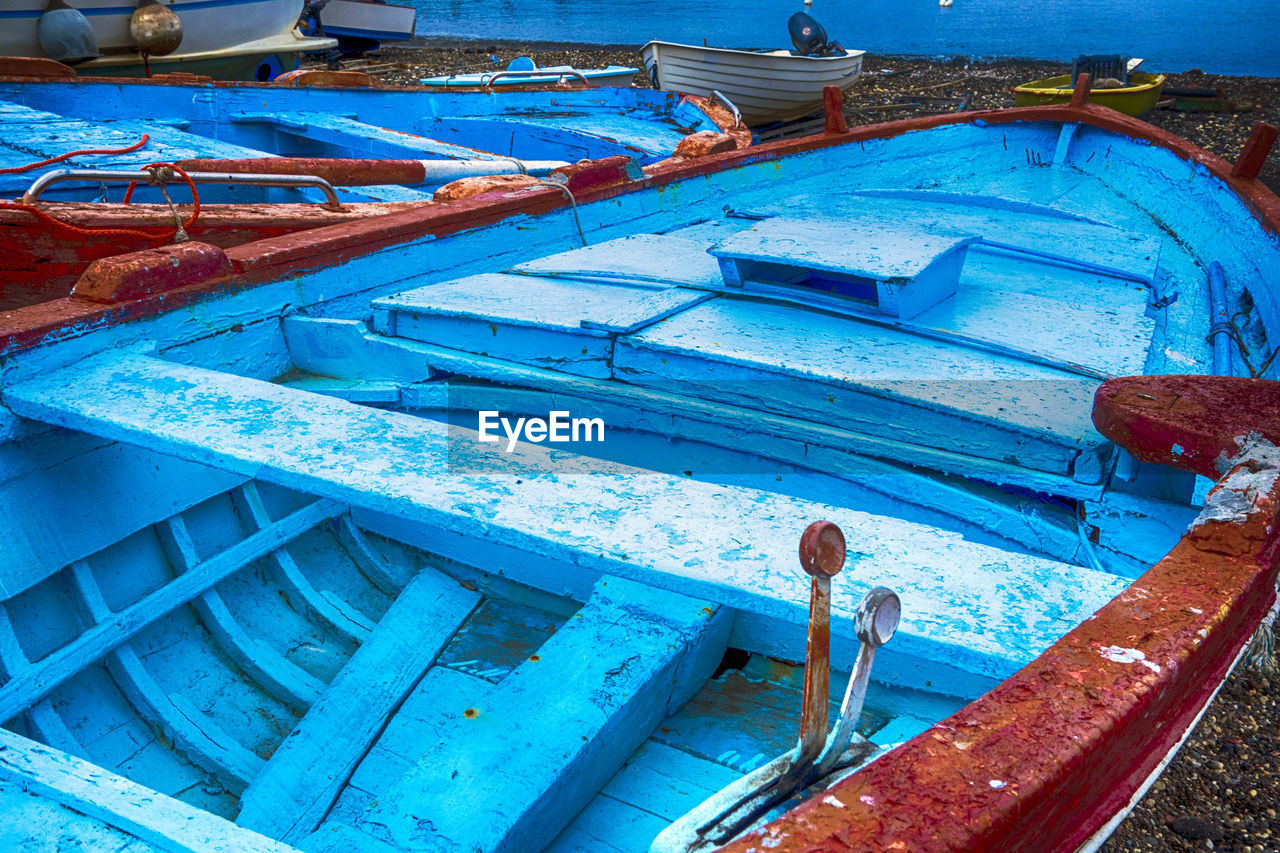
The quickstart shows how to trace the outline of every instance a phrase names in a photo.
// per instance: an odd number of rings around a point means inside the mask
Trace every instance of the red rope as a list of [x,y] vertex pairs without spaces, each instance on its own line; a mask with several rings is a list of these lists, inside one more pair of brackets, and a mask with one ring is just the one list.
[[169,239],[176,233],[176,229],[168,228],[162,233],[155,233],[134,229],[90,227],[81,227],[56,218],[36,206],[19,202],[0,201],[0,210],[10,209],[23,211],[32,215],[38,220],[57,229],[81,235],[138,238],[150,241],[161,241]]
[[[19,202],[0,201],[0,210],[7,209],[20,210],[31,214],[38,220],[56,229],[80,235],[122,237],[137,238],[149,241],[163,241],[171,238],[179,231],[176,227],[157,233],[136,229],[89,227],[78,226],[56,218],[36,206]],[[142,169],[169,167],[182,178],[191,190],[193,197],[193,210],[187,222],[181,227],[185,230],[192,228],[198,219],[200,212],[200,203],[196,184],[187,172],[177,165],[165,163],[151,163]],[[127,204],[137,183],[131,182],[124,200]]]
[[18,167],[4,168],[0,169],[0,175],[21,173],[40,167],[54,164],[72,157],[96,155],[112,155],[129,153],[139,150],[149,142],[149,136],[144,133],[138,142],[128,147],[117,149],[87,149],[69,152],[55,157]]
[[[142,167],[143,171],[154,168],[167,167],[182,177],[192,192],[193,200],[193,209],[190,219],[183,225],[183,229],[189,229],[195,224],[200,212],[200,202],[197,188],[193,180],[185,170],[175,164],[167,163],[152,163]],[[123,199],[123,204],[129,204],[137,182],[130,182]]]

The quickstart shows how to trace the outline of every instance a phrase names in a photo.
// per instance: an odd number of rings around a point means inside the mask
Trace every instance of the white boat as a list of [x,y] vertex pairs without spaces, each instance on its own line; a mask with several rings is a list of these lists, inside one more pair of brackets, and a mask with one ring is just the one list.
[[[183,35],[177,50],[165,56],[150,55],[144,60],[130,32],[130,18],[137,5],[119,0],[67,0],[69,5],[84,15],[90,23],[100,56],[77,65],[78,73],[92,75],[133,75],[180,71],[212,76],[221,79],[270,79],[284,70],[295,68],[299,53],[328,49],[337,45],[333,38],[305,38],[296,27],[303,5],[302,0],[174,0],[165,7],[178,15]],[[38,24],[45,11],[47,0],[0,0],[0,56],[46,57],[37,32]]]
[[412,7],[368,0],[327,0],[322,4],[314,2],[323,34],[340,39],[361,39],[379,42],[411,39],[414,34],[416,10]]
[[798,119],[822,107],[823,87],[833,85],[846,92],[860,76],[865,50],[849,50],[826,56],[798,55],[789,50],[752,51],[705,47],[652,40],[641,49],[645,67],[655,88],[706,97],[718,93],[733,104],[748,125]]
[[579,69],[566,65],[539,68],[529,57],[519,57],[511,62],[505,70],[479,73],[470,73],[424,78],[418,81],[422,86],[447,88],[464,87],[518,85],[554,85],[561,82],[572,83],[576,82],[595,87],[630,87],[639,68],[613,65],[600,69]]

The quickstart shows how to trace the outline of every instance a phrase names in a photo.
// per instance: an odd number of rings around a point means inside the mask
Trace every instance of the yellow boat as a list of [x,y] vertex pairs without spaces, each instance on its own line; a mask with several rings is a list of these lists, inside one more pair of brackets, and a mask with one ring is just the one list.
[[[1129,84],[1119,88],[1091,88],[1090,93],[1090,102],[1111,108],[1131,116],[1138,116],[1152,109],[1159,98],[1167,75],[1135,72],[1129,74]],[[1013,88],[1016,106],[1049,105],[1068,102],[1072,93],[1071,74],[1064,74],[1030,82]]]

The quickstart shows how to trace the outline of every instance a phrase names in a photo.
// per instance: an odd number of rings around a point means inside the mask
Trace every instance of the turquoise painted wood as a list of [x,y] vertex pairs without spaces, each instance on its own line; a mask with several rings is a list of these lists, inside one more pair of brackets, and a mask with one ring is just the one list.
[[313,526],[345,512],[347,508],[330,500],[320,500],[297,512],[286,517],[216,556],[205,561],[173,582],[114,615],[110,622],[102,622],[89,629],[73,642],[38,662],[0,687],[0,719],[8,719],[46,695],[60,683],[94,662],[105,652],[120,645],[151,623],[210,588],[251,561],[259,558]]
[[[192,602],[205,626],[220,644],[220,648],[242,669],[276,696],[296,708],[304,710],[317,700],[325,688],[324,683],[280,654],[266,642],[249,636],[236,620],[219,593],[211,588]],[[171,562],[185,572],[194,569],[200,561],[190,534],[181,518],[176,516],[167,520],[161,531],[162,539]]]
[[403,850],[463,848],[486,850],[527,850],[560,831],[658,723],[712,672],[726,646],[728,622],[705,602],[660,592],[615,577],[601,580],[587,606],[479,704],[451,720],[439,743],[393,786],[379,795],[378,804],[364,813],[362,822]]
[[[353,773],[338,802],[330,813],[329,822],[357,823],[360,814],[381,792],[411,769],[442,741],[451,720],[485,699],[493,687],[489,682],[460,670],[438,665],[432,667],[415,686]],[[322,828],[313,835],[324,838],[326,830]]]
[[244,794],[237,823],[289,843],[302,839],[319,825],[345,783],[389,718],[478,602],[480,597],[446,576],[427,570],[412,580],[339,675],[286,738]]
[[[510,454],[481,443],[447,444],[445,427],[412,417],[360,407],[262,383],[125,354],[107,354],[6,390],[5,403],[23,414],[123,440],[145,436],[158,449],[342,501],[461,532],[496,539],[530,552],[628,577],[798,625],[807,621],[807,589],[774,567],[793,565],[792,533],[815,518],[839,517],[864,526],[866,543],[853,590],[884,584],[915,591],[903,602],[908,615],[891,651],[933,660],[940,652],[956,668],[986,676],[1007,675],[1125,586],[1123,579],[1085,570],[1062,571],[1061,564],[987,548],[917,525],[809,502],[687,482],[668,477],[630,478],[631,469],[575,468],[601,476],[575,483],[544,473],[548,455],[531,450]],[[701,533],[726,514],[739,519],[757,547],[709,556],[700,545]],[[548,519],[603,514],[616,522],[605,531],[549,524]],[[959,615],[946,604],[961,595],[974,608]],[[445,461],[468,472],[450,477],[423,472],[445,469]],[[629,510],[639,500],[654,514],[642,522]],[[802,657],[803,637],[795,633],[791,658]],[[850,638],[851,624],[836,622],[835,635]],[[524,490],[509,488],[515,478],[530,478]],[[378,437],[379,445],[352,439],[360,435]],[[886,679],[893,681],[892,665],[882,664]]]
[[73,839],[79,850],[109,850],[115,853],[150,853],[158,849],[140,839],[43,797],[33,795],[20,786],[10,782],[0,782],[0,812],[7,818],[0,826],[0,848],[15,853],[39,853],[44,850],[49,850],[51,841]]
[[221,853],[229,849],[248,853],[289,853],[290,847],[242,828],[78,759],[30,742],[8,731],[0,730],[0,779],[136,837],[157,849],[177,853]]
[[708,254],[704,242],[675,235],[653,234],[635,234],[543,257],[514,266],[509,272],[546,277],[559,277],[571,279],[615,281],[626,283],[664,285],[669,284],[698,289],[720,290],[725,287],[718,262]]

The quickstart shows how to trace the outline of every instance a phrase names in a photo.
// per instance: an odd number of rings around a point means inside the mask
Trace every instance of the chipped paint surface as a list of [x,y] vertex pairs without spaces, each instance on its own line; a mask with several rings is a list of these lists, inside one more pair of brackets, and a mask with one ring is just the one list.
[[1153,661],[1149,661],[1141,650],[1129,648],[1123,648],[1116,646],[1107,646],[1100,649],[1101,656],[1110,661],[1117,663],[1140,663],[1159,675],[1161,667]]
[[[606,572],[632,586],[618,606],[595,605],[571,616],[550,646],[525,658],[496,690],[459,698],[444,727],[458,736],[427,745],[448,760],[398,768],[386,778],[430,783],[396,788],[362,838],[348,849],[377,849],[375,835],[428,845],[439,838],[502,850],[552,838],[675,702],[671,679],[684,640],[649,639],[650,653],[637,663],[639,602],[697,597],[703,617],[735,609],[737,640],[795,649],[803,642],[803,593],[785,532],[821,514],[839,513],[857,530],[857,586],[903,584],[905,622],[891,671],[900,684],[940,675],[1012,677],[943,722],[923,730],[959,702],[904,732],[896,719],[886,741],[925,731],[885,758],[831,788],[746,843],[775,849],[1072,849],[1095,818],[1113,812],[1199,705],[1265,606],[1275,579],[1276,460],[1269,435],[1250,440],[1243,460],[1215,434],[1199,443],[1161,434],[1160,452],[1193,466],[1206,445],[1235,465],[1185,540],[1125,593],[1126,578],[970,538],[940,526],[936,516],[899,518],[740,486],[638,472],[611,461],[592,466],[536,447],[508,460],[448,448],[444,426],[261,380],[275,375],[258,363],[236,377],[220,360],[244,340],[269,340],[282,364],[327,344],[352,344],[343,354],[416,384],[429,385],[434,374],[476,370],[475,379],[500,359],[397,336],[388,324],[376,335],[364,327],[361,279],[393,268],[436,288],[442,270],[506,256],[523,230],[530,252],[563,248],[567,203],[552,190],[449,203],[439,214],[421,212],[227,250],[230,288],[207,283],[77,315],[50,335],[78,335],[88,326],[151,313],[157,306],[168,312],[6,361],[5,403],[87,441],[93,435],[144,445],[209,471],[223,468],[342,503],[380,533],[425,543],[442,558],[496,567],[504,584],[528,584],[544,596],[581,594]],[[711,154],[692,163],[652,168],[643,182],[623,162],[584,166],[570,175],[592,239],[720,213],[728,180],[709,167],[745,164],[742,180],[791,179],[806,163],[848,161],[851,171],[877,168],[878,147],[903,129],[828,135],[763,151]],[[379,626],[294,579],[288,593],[325,615],[333,630],[381,649],[403,617],[383,607]],[[1039,137],[1035,116],[1068,114],[1025,111],[984,126],[932,121],[943,140]],[[279,331],[278,315],[306,309],[301,320],[360,327],[359,335],[227,330],[246,323]],[[1096,496],[1103,464],[1095,458],[1065,469],[1051,482]],[[590,396],[604,387],[564,372],[505,365],[531,384],[558,372],[553,388]],[[323,759],[327,778],[340,779],[373,732],[340,731],[341,755]],[[368,673],[350,671],[337,693],[397,706],[397,697],[370,692]],[[696,657],[704,681],[730,636],[728,618]],[[1100,141],[1092,126],[1114,120],[1087,109],[1068,156]],[[849,599],[835,600],[830,627],[838,646],[851,640]],[[566,328],[613,344],[630,335],[571,319]],[[232,749],[204,751],[251,768],[239,770],[239,784],[253,774],[254,761]],[[391,406],[403,391],[427,396],[433,390],[385,380]],[[500,677],[490,666],[448,675],[476,683]],[[323,656],[325,644],[298,643],[288,650],[300,660]],[[645,417],[677,423],[647,390]],[[306,697],[320,689],[299,678],[277,689]],[[341,715],[312,714],[298,741]],[[282,747],[269,760],[289,771],[296,749]],[[322,317],[328,299],[360,319]],[[502,774],[510,797],[492,795],[491,776]],[[584,689],[561,704],[551,698],[575,683]],[[535,700],[541,729],[522,729]],[[466,807],[479,803],[487,817],[469,824]],[[428,803],[422,787],[457,797]],[[863,354],[836,350],[827,367]],[[1168,264],[1187,264],[1186,252],[1170,248]],[[731,519],[734,535],[706,544]],[[483,765],[479,778],[445,771]],[[366,803],[342,813],[349,829]],[[730,301],[719,293],[689,310]],[[539,791],[527,784],[553,764]],[[602,654],[554,653],[590,646]],[[721,751],[724,762],[755,760]],[[665,187],[665,193],[637,193],[645,185]]]
[[[808,802],[766,828],[784,838],[783,850],[1074,850],[1124,804],[1198,713],[1275,598],[1280,551],[1271,533],[1280,516],[1275,446],[1256,440],[1248,442],[1216,492],[1229,508],[1202,518],[1172,552],[1136,582],[1131,592],[1105,606],[1023,670],[963,710],[832,789],[828,794],[866,807],[836,812],[822,801]],[[1099,425],[1114,434],[1139,425],[1150,413],[1142,408],[1122,414],[1106,408],[1125,381],[1143,386],[1151,377],[1112,382],[1099,391]],[[1194,412],[1187,423],[1164,421],[1182,432],[1203,424]],[[750,835],[725,849],[745,853],[757,840]],[[1199,394],[1198,378],[1182,380],[1186,395]],[[972,784],[974,777],[1000,780],[1003,786]],[[1205,436],[1215,446],[1225,440],[1221,434]],[[1121,667],[1093,665],[1099,656]],[[1271,387],[1251,383],[1266,398]],[[1019,745],[1037,744],[1031,754]]]

